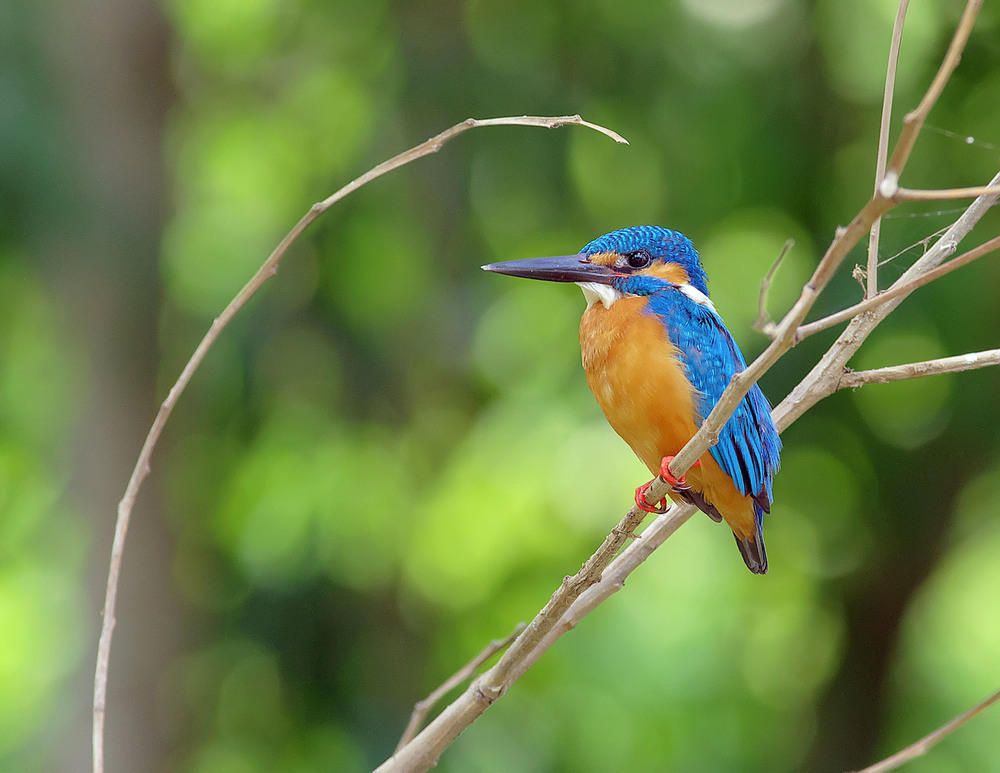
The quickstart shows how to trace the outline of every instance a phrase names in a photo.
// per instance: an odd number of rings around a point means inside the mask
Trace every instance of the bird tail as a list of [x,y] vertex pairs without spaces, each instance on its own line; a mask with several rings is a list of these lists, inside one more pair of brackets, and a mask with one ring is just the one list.
[[738,548],[748,568],[755,574],[766,574],[768,567],[767,556],[762,533],[763,513],[756,505],[755,512],[756,532],[754,538],[742,539],[734,534]]

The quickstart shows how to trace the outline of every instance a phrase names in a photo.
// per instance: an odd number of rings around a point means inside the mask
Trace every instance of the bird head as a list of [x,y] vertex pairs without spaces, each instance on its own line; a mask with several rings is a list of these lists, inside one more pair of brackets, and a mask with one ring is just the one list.
[[514,276],[550,281],[578,283],[590,305],[599,302],[608,308],[622,296],[650,295],[667,287],[675,287],[696,302],[710,305],[705,273],[691,241],[681,233],[657,226],[635,226],[611,232],[590,242],[576,255],[506,261],[482,266],[484,270]]

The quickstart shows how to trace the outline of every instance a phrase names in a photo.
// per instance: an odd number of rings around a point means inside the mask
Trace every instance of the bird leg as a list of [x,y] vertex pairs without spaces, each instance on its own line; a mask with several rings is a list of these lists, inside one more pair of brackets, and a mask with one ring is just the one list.
[[[668,467],[675,457],[670,455],[662,458],[659,475],[676,493],[682,493],[690,488],[684,475],[675,478]],[[663,497],[657,505],[650,505],[646,503],[645,496],[650,486],[654,483],[656,478],[636,488],[635,501],[637,506],[646,512],[657,514],[664,514],[668,507],[667,499]],[[696,467],[701,465],[700,460],[696,460],[692,466]]]

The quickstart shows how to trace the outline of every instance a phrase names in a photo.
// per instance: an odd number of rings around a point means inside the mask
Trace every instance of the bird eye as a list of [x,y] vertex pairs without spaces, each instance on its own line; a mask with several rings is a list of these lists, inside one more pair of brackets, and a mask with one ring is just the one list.
[[627,254],[626,257],[629,268],[636,270],[647,267],[652,262],[652,256],[646,249],[640,249]]

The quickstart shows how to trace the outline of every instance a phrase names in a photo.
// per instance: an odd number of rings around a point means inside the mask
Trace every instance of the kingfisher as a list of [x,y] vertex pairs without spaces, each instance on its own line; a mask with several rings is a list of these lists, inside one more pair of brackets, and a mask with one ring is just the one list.
[[[719,440],[679,479],[670,472],[669,464],[709,414],[733,376],[747,367],[742,352],[710,300],[706,275],[692,242],[681,233],[658,226],[636,226],[610,232],[590,242],[576,255],[506,261],[481,266],[484,270],[511,276],[578,284],[588,304],[580,322],[580,345],[587,382],[610,425],[650,470],[670,484],[670,499],[694,504],[716,522],[725,521],[732,530],[741,555],[752,573],[765,574],[768,566],[763,536],[763,519],[772,505],[772,480],[779,467],[781,443],[766,397],[755,383],[721,430]],[[646,512],[665,513],[667,502],[647,505],[644,495],[655,479],[636,488],[635,501]]]

